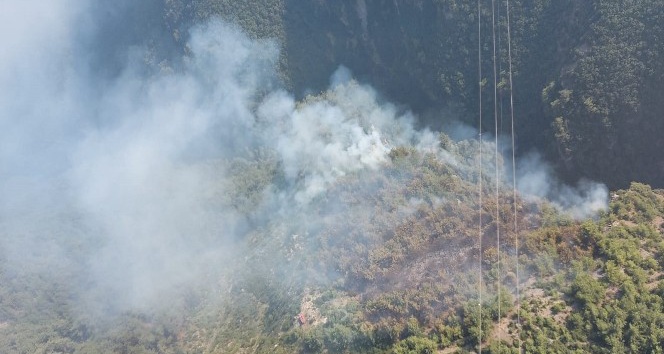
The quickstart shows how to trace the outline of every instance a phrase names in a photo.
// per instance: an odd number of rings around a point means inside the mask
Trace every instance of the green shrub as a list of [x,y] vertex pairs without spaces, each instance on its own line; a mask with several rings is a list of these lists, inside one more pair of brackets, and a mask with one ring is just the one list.
[[401,341],[395,346],[393,350],[394,354],[435,354],[437,349],[437,344],[433,341],[427,338],[412,336]]

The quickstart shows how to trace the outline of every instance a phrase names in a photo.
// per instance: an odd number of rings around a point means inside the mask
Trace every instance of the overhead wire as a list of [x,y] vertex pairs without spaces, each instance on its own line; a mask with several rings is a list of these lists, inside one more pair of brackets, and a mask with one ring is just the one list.
[[[502,282],[501,259],[502,253],[501,248],[500,201],[499,134],[502,130],[502,118],[503,111],[502,100],[498,101],[498,75],[497,66],[500,64],[502,74],[502,60],[499,64],[497,53],[501,42],[500,31],[496,36],[496,13],[500,19],[500,8],[496,9],[495,0],[492,0],[491,6],[492,24],[492,50],[494,102],[495,149],[494,156],[495,178],[495,205],[496,249],[497,253],[496,268],[498,276],[497,287],[497,313],[499,320],[502,316]],[[508,70],[509,90],[510,128],[512,159],[511,163],[512,173],[513,228],[515,239],[516,275],[516,293],[517,341],[518,351],[521,352],[521,344],[520,331],[521,327],[520,310],[520,280],[519,255],[518,218],[516,187],[515,131],[513,83],[513,71],[511,41],[511,12],[509,0],[506,0],[506,13]],[[483,201],[483,191],[482,180],[483,176],[482,163],[483,159],[482,152],[482,86],[483,82],[482,71],[481,0],[477,1],[478,26],[478,35],[479,121],[479,176],[478,181],[479,209],[479,292],[479,352],[482,352],[482,342],[484,334],[482,330],[482,319],[483,273],[482,269],[483,257],[483,221],[482,217]],[[500,103],[500,117],[498,110]],[[498,341],[499,348],[502,342]]]
[[499,189],[499,160],[498,156],[499,150],[498,133],[498,107],[497,86],[498,82],[497,69],[496,42],[496,33],[495,0],[492,0],[492,33],[493,55],[493,72],[494,104],[495,142],[494,160],[495,176],[495,193],[496,213],[495,217],[496,237],[496,246],[497,256],[496,267],[498,276],[497,297],[497,311],[498,319],[501,319],[501,305],[502,301],[500,288],[501,284],[501,269],[500,264],[501,260],[500,227]]
[[516,181],[515,139],[514,118],[513,81],[511,42],[510,15],[510,1],[506,0],[507,39],[508,45],[509,87],[510,101],[511,140],[512,160],[512,192],[513,214],[515,245],[515,254],[516,260],[515,264],[516,282],[515,287],[516,297],[517,329],[516,334],[517,340],[518,352],[521,353],[521,329],[520,306],[519,249],[519,234],[517,216]]
[[482,234],[483,223],[482,222],[482,180],[483,176],[482,165],[482,144],[483,146],[482,137],[482,63],[481,17],[481,0],[477,0],[478,41],[478,85],[479,107],[479,126],[478,171],[478,187],[479,205],[478,209],[479,219],[478,235],[479,261],[478,265],[479,275],[478,293],[479,293],[478,309],[479,313],[478,320],[479,324],[478,343],[479,353],[482,354],[482,339],[483,335],[482,330],[482,281],[483,277],[482,266],[483,257]]

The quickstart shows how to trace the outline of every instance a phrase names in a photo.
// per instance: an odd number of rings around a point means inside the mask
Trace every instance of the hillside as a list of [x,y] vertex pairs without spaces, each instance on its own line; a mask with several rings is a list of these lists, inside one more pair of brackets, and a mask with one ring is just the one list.
[[[60,278],[44,278],[37,274],[13,277],[11,269],[2,268],[2,346],[7,352],[26,353],[76,352],[193,353],[392,352],[396,353],[465,352],[478,346],[478,252],[475,172],[454,166],[450,161],[472,159],[477,147],[470,141],[452,143],[441,135],[445,150],[422,152],[410,147],[393,147],[386,162],[376,171],[362,171],[342,178],[304,210],[293,210],[244,235],[247,250],[227,265],[211,287],[191,288],[168,311],[127,311],[101,322],[80,315],[77,295],[66,288]],[[484,203],[483,254],[483,343],[486,352],[502,352],[517,345],[515,335],[519,332],[526,352],[656,352],[661,349],[664,299],[661,258],[664,251],[664,192],[634,183],[630,189],[613,192],[610,208],[595,221],[576,222],[543,203],[518,202],[521,327],[517,332],[515,300],[515,236],[511,229],[510,191],[501,192],[502,256],[498,273],[493,200]],[[270,166],[269,159],[234,161],[236,174],[229,178],[245,181],[269,181],[258,172]],[[253,183],[243,183],[236,195],[243,200],[252,200]],[[497,313],[497,291],[501,291],[501,317]],[[75,274],[60,274],[70,282]],[[303,325],[294,318],[303,313]]]
[[[516,115],[516,166],[512,166],[507,62],[505,1],[496,10],[499,83],[492,84],[491,8],[453,0],[364,1],[222,0],[123,0],[108,4],[85,0],[55,0],[47,4],[13,0],[0,5],[0,30],[12,34],[0,56],[0,259],[0,353],[474,353],[643,353],[664,352],[664,165],[661,135],[664,3],[653,1],[516,0],[510,3]],[[481,102],[484,127],[477,124]]]
[[[524,154],[533,149],[546,152],[547,158],[557,164],[557,171],[573,182],[582,177],[603,181],[614,188],[624,188],[635,180],[662,187],[662,141],[656,134],[664,129],[660,118],[664,111],[661,100],[664,53],[662,46],[664,6],[659,1],[645,0],[636,1],[510,0],[517,140],[519,154]],[[178,38],[184,37],[183,24],[219,16],[238,23],[254,37],[277,39],[283,51],[281,61],[283,78],[297,95],[323,91],[328,86],[328,74],[344,64],[363,82],[369,82],[393,100],[407,105],[422,115],[421,124],[439,128],[457,120],[477,126],[478,38],[477,4],[452,0],[366,1],[324,1],[254,0],[241,3],[221,0],[166,1],[167,22],[170,28],[177,28]],[[491,7],[483,3],[481,19],[484,96],[485,116],[493,116],[491,32]],[[499,84],[499,96],[503,106],[508,108],[506,27],[505,2],[497,3],[497,37]],[[441,110],[446,113],[443,121],[439,118]]]

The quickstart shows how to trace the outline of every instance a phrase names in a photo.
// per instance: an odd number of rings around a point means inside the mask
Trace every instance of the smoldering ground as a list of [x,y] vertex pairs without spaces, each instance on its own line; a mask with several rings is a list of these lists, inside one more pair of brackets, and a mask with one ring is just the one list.
[[[155,51],[134,36],[141,31],[129,25],[132,35],[123,33],[124,14],[135,9],[125,2],[118,9],[85,1],[61,0],[45,4],[29,1],[1,3],[0,28],[11,37],[0,55],[0,258],[4,277],[46,277],[61,285],[83,311],[106,315],[131,310],[143,311],[172,307],[189,288],[224,288],[223,276],[248,252],[245,241],[254,229],[270,224],[290,224],[280,237],[292,240],[291,230],[307,230],[317,225],[308,211],[309,204],[326,193],[340,178],[361,171],[379,171],[388,164],[391,148],[405,145],[436,153],[441,160],[473,170],[474,162],[458,160],[440,148],[436,133],[415,129],[413,114],[383,100],[368,86],[353,82],[343,69],[334,74],[329,92],[299,102],[280,88],[275,78],[279,44],[268,40],[250,40],[238,27],[216,20],[192,27],[185,54],[154,63]],[[258,259],[276,268],[290,266]],[[346,205],[325,205],[326,209],[350,208]],[[156,56],[171,55],[174,51],[167,50]],[[355,216],[371,212],[354,210]]]

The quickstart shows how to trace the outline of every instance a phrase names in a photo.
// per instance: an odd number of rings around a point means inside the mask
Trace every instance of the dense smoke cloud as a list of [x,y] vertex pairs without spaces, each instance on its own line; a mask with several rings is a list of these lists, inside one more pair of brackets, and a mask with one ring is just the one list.
[[108,309],[126,309],[158,306],[156,299],[167,302],[172,292],[224,268],[228,253],[236,253],[247,220],[233,208],[218,200],[230,192],[222,162],[257,148],[268,148],[277,153],[288,185],[266,189],[266,200],[281,200],[276,207],[305,204],[328,188],[336,178],[363,168],[378,169],[394,144],[433,144],[433,135],[414,131],[412,115],[389,104],[381,104],[373,89],[351,82],[349,73],[341,69],[334,77],[344,77],[327,96],[299,104],[289,94],[276,88],[274,78],[278,50],[272,41],[251,41],[234,26],[215,21],[191,29],[188,53],[177,70],[163,64],[156,71],[146,64],[147,49],[129,46],[113,58],[124,57],[121,70],[114,76],[92,70],[100,61],[85,31],[98,31],[85,20],[99,15],[85,10],[86,3],[61,1],[48,7],[12,5],[2,13],[9,18],[22,18],[28,14],[44,15],[33,28],[20,21],[3,21],[5,33],[19,33],[3,55],[1,96],[2,200],[1,210],[3,266],[16,272],[57,272],[82,299]]
[[[343,84],[337,84],[322,97],[306,100],[298,107],[293,99],[281,91],[269,96],[261,105],[258,112],[261,119],[268,123],[264,130],[267,134],[264,143],[269,145],[271,140],[281,159],[286,177],[290,180],[303,179],[303,183],[295,197],[298,202],[306,202],[325,190],[338,178],[348,173],[364,169],[376,170],[387,162],[387,156],[392,147],[403,145],[417,145],[434,148],[438,145],[434,135],[427,131],[414,131],[414,118],[410,112],[401,113],[394,105],[387,103],[380,104],[375,92],[368,87],[359,85],[351,80]],[[346,70],[342,68],[332,76],[338,78]]]
[[[85,1],[61,0],[44,3],[33,1],[0,3],[0,31],[9,34],[0,58],[0,266],[16,274],[41,273],[60,279],[84,302],[112,311],[161,306],[188,286],[205,283],[213,286],[220,273],[231,264],[230,257],[242,253],[242,237],[253,220],[267,220],[276,209],[303,208],[345,175],[362,170],[378,170],[389,162],[388,155],[393,147],[405,145],[436,152],[448,163],[459,164],[452,155],[438,149],[438,135],[414,128],[414,115],[382,100],[370,87],[353,82],[349,70],[342,68],[332,75],[330,91],[298,102],[275,81],[278,48],[275,42],[251,40],[234,26],[214,20],[191,29],[186,56],[157,64],[151,63],[150,50],[131,41],[115,45],[111,71],[96,71],[105,61],[98,58],[106,31],[95,27],[95,19],[105,13]],[[260,148],[274,151],[284,183],[264,187],[251,220],[223,199],[233,192],[226,162]],[[550,172],[537,165],[537,172],[527,167],[520,184],[524,192],[551,197],[554,191],[546,182]],[[586,199],[574,200],[578,194],[564,188],[566,196],[558,204],[587,215]],[[102,40],[96,46],[90,38]],[[89,36],[88,30],[102,37]]]
[[[205,37],[194,30],[190,46],[195,55],[180,74],[169,70],[146,76],[139,48],[125,48],[124,68],[118,76],[109,80],[89,71],[86,59],[93,57],[81,31],[91,29],[78,21],[90,15],[75,12],[84,4],[61,2],[51,8],[16,6],[2,13],[12,15],[40,13],[36,8],[55,15],[45,16],[3,61],[1,96],[5,99],[0,115],[2,124],[2,254],[16,272],[41,271],[65,278],[73,292],[85,289],[84,294],[90,301],[121,308],[145,306],[169,295],[169,291],[219,266],[232,243],[238,221],[232,210],[214,208],[212,199],[220,177],[199,166],[204,156],[221,157],[237,148],[249,145],[246,134],[251,115],[248,108],[260,82],[255,75],[275,57],[275,45],[253,44],[235,30],[220,25],[206,29]],[[68,264],[67,273],[76,273],[76,278],[67,277],[60,269]]]

